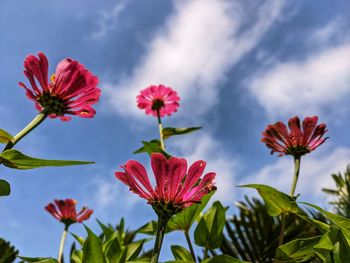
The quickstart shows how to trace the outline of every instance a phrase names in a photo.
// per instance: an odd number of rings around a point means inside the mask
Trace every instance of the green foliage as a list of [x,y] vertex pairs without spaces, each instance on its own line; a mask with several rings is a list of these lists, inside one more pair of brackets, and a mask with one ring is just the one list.
[[10,195],[11,190],[10,188],[10,184],[6,181],[2,179],[0,179],[0,196],[6,196]]
[[0,263],[11,263],[15,261],[16,257],[18,254],[18,250],[16,250],[14,246],[11,246],[11,244],[3,239],[1,237],[0,240]]
[[29,262],[44,263],[58,263],[58,261],[56,259],[52,258],[46,258],[38,257],[34,258],[28,257],[18,257],[24,261],[22,262],[27,262],[31,263]]
[[102,263],[113,263],[136,262],[143,262],[141,261],[149,262],[150,257],[149,253],[144,253],[141,255],[144,243],[148,241],[148,239],[135,240],[136,232],[132,231],[130,232],[125,229],[125,223],[123,218],[115,228],[111,225],[106,225],[98,221],[102,231],[103,232],[99,235],[94,234],[90,229],[86,227],[88,237],[85,239],[76,235],[73,235],[82,249],[77,249],[75,243],[72,245],[71,254],[71,263],[93,263],[97,262]]
[[13,140],[14,139],[13,136],[6,131],[2,129],[0,129],[0,143],[4,144],[9,142]]
[[104,252],[103,254],[102,244],[101,240],[87,227],[85,226],[88,236],[84,243],[83,248],[83,254],[82,263],[90,263],[99,262],[104,263],[106,262]]
[[284,262],[306,262],[315,258],[316,254],[314,250],[314,246],[318,244],[320,242],[321,236],[315,236],[317,237],[303,238],[293,240],[290,242],[279,247],[276,254],[276,259],[281,260]]
[[284,193],[279,191],[276,189],[266,185],[258,184],[247,184],[249,185],[244,185],[239,187],[245,187],[252,188],[256,189],[263,199],[266,205],[267,210],[270,216],[277,216],[283,213],[297,213],[299,212],[299,208],[293,199],[288,195]]
[[167,226],[167,230],[168,232],[176,230],[189,231],[195,220],[198,220],[201,213],[215,192],[216,191],[213,191],[202,198],[201,203],[197,204],[195,204],[187,208],[183,211],[177,214],[170,219]]
[[219,255],[205,260],[200,263],[247,263],[249,262],[239,260],[230,256],[226,255]]
[[150,155],[153,153],[158,152],[163,154],[166,158],[170,158],[171,156],[171,155],[164,151],[161,147],[160,141],[155,139],[154,140],[148,141],[142,141],[143,147],[140,148],[133,152],[135,154],[139,153],[143,153],[145,152],[149,154]]
[[193,262],[193,260],[191,254],[188,250],[181,246],[177,245],[173,245],[172,247],[171,245],[171,250],[174,257],[176,261],[182,261]]
[[198,130],[202,128],[203,127],[197,127],[181,128],[165,127],[167,128],[163,128],[162,133],[164,139],[166,139],[172,136],[178,135],[182,135],[186,134],[191,133]]
[[325,193],[333,195],[335,197],[335,201],[330,202],[330,203],[333,207],[336,213],[337,214],[345,217],[350,218],[350,165],[348,165],[344,174],[339,173],[337,174],[332,174],[332,177],[335,182],[336,186],[336,189],[322,189]]
[[201,218],[195,230],[194,235],[195,243],[200,246],[211,249],[219,248],[223,240],[223,230],[225,223],[225,209],[219,201],[215,201],[212,206]]
[[48,166],[69,166],[73,165],[90,164],[94,162],[91,162],[80,161],[58,160],[49,160],[34,158],[25,155],[19,151],[14,149],[10,149],[0,153],[0,158],[3,164],[8,167],[10,168],[19,169],[30,169]]
[[[281,219],[278,217],[273,217],[269,215],[266,205],[258,199],[245,197],[245,201],[236,204],[239,209],[239,213],[228,219],[225,225],[225,237],[220,249],[222,253],[244,260],[251,262],[262,263],[272,263],[275,256],[278,245],[278,238],[281,231]],[[300,217],[310,218],[307,214],[301,210],[298,214],[287,214],[285,217],[286,222],[285,243],[299,238],[320,236],[322,233],[317,226],[306,222]],[[318,219],[320,223],[327,221],[321,214],[310,214],[311,221]],[[216,252],[211,251],[213,255]]]

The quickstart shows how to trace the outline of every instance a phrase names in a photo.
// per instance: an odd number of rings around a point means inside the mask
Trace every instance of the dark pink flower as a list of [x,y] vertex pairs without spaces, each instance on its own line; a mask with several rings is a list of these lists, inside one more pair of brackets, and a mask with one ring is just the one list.
[[153,85],[148,87],[140,92],[140,95],[137,96],[137,106],[141,109],[145,109],[146,114],[149,115],[157,116],[157,110],[159,110],[160,118],[166,115],[170,116],[170,115],[178,110],[179,104],[180,99],[177,94],[177,92],[168,87],[161,85],[155,86],[157,85]]
[[53,203],[49,203],[45,208],[46,210],[58,220],[62,222],[67,225],[69,225],[77,222],[81,223],[89,218],[93,212],[93,210],[86,208],[88,207],[83,207],[79,213],[76,212],[76,204],[77,204],[76,200],[72,199],[59,200],[55,199]]
[[262,142],[264,142],[268,148],[272,149],[271,153],[277,152],[281,153],[277,156],[292,155],[296,157],[299,157],[310,152],[314,150],[324,142],[329,137],[323,138],[323,135],[327,132],[325,124],[321,124],[317,125],[318,117],[314,116],[312,117],[306,117],[303,121],[301,128],[299,117],[295,117],[291,118],[288,123],[289,131],[284,123],[278,122],[273,125],[268,125],[266,129],[262,134],[263,134]]
[[60,117],[61,120],[66,121],[72,119],[65,114],[77,115],[86,118],[92,118],[96,112],[91,106],[98,102],[101,92],[97,87],[98,82],[98,78],[89,71],[81,64],[77,61],[67,58],[61,61],[57,66],[56,73],[51,76],[49,84],[48,79],[48,61],[46,56],[40,52],[37,57],[32,55],[27,56],[24,62],[24,72],[32,87],[28,88],[24,83],[20,82],[19,85],[25,89],[27,97],[35,102],[36,108],[40,111],[45,110],[51,118]]
[[204,170],[207,162],[200,160],[191,165],[187,172],[187,163],[185,159],[172,157],[168,161],[161,153],[153,153],[151,156],[151,164],[155,178],[156,186],[152,187],[145,169],[143,165],[138,162],[130,159],[125,165],[121,166],[126,172],[116,172],[115,176],[124,183],[129,186],[131,191],[137,194],[142,198],[146,199],[152,206],[159,216],[164,216],[169,218],[174,214],[179,212],[195,203],[200,202],[203,196],[216,189],[213,181],[215,178],[216,174],[212,172],[207,174],[201,179]]

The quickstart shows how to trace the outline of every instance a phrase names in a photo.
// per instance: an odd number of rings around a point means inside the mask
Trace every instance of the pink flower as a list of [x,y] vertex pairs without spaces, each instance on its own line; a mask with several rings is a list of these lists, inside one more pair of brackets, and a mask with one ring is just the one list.
[[169,218],[174,214],[179,212],[195,203],[199,203],[203,196],[216,189],[213,181],[215,178],[216,174],[212,172],[207,174],[201,179],[204,170],[207,162],[200,160],[191,165],[187,173],[187,163],[185,159],[172,157],[168,161],[161,153],[153,153],[151,156],[151,164],[155,178],[156,185],[153,189],[146,171],[143,165],[138,162],[130,159],[125,165],[121,166],[126,172],[116,172],[114,176],[130,187],[130,190],[146,200],[152,206],[159,216]]
[[79,213],[76,212],[76,207],[77,201],[73,199],[59,200],[55,199],[53,203],[49,203],[45,208],[46,210],[58,220],[66,225],[69,225],[77,222],[81,223],[89,218],[93,212],[93,210],[86,208],[88,207],[83,207]]
[[86,118],[92,118],[96,112],[91,106],[96,103],[99,99],[101,91],[96,87],[98,83],[98,78],[89,71],[80,63],[69,58],[63,60],[57,65],[56,73],[51,76],[49,84],[48,79],[48,61],[46,56],[40,52],[37,57],[33,55],[27,56],[24,62],[24,73],[28,79],[31,85],[31,89],[27,87],[24,83],[20,82],[19,85],[25,89],[27,97],[35,102],[36,108],[40,111],[45,110],[51,118],[60,117],[61,120],[67,121],[72,118],[64,115],[66,114],[77,115]]
[[177,94],[177,92],[168,87],[166,87],[163,85],[152,85],[141,91],[137,98],[137,106],[141,109],[145,109],[146,115],[152,115],[157,117],[157,110],[159,110],[160,118],[166,115],[170,116],[173,113],[177,111],[179,104],[180,99]]
[[305,154],[309,153],[314,150],[324,142],[329,137],[322,138],[327,131],[324,123],[317,125],[318,118],[319,117],[315,116],[311,117],[307,117],[303,120],[302,127],[301,127],[299,118],[297,117],[291,118],[288,123],[290,131],[289,131],[284,123],[278,122],[273,125],[268,125],[266,129],[262,134],[263,134],[262,142],[264,142],[268,148],[272,149],[271,153],[277,152],[281,153],[277,156],[292,155],[296,157],[299,157]]

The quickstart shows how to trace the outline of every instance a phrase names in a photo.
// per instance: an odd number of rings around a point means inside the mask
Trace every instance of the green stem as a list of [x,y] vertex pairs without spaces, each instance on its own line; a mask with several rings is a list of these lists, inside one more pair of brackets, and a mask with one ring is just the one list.
[[294,159],[294,176],[292,185],[290,195],[292,197],[294,197],[294,195],[298,179],[300,170],[300,166],[301,156],[295,156]]
[[12,148],[25,136],[34,129],[41,123],[45,120],[48,115],[45,111],[44,109],[43,111],[38,114],[29,124],[16,135],[15,135],[13,140],[7,144],[3,150],[4,151]]
[[195,262],[196,262],[196,258],[194,250],[192,244],[189,233],[187,230],[183,233],[185,233],[186,240],[188,244],[188,246],[190,250],[192,257],[194,261]]
[[284,236],[286,225],[286,214],[283,213],[282,215],[281,222],[281,229],[278,241],[278,247],[282,245],[284,240]]
[[158,261],[162,245],[163,240],[165,233],[166,228],[168,220],[161,219],[161,217],[158,217],[158,222],[157,233],[154,247],[152,256],[151,263],[158,263]]
[[69,225],[65,225],[64,231],[63,231],[60,243],[58,258],[59,259],[57,259],[59,263],[63,262],[62,261],[64,246],[65,241],[67,236]]
[[160,111],[161,110],[157,109],[157,115],[158,123],[160,138],[161,149],[164,150],[165,150],[165,146],[163,136],[163,129],[160,115]]
[[206,259],[208,256],[208,247],[205,247],[204,254],[204,258],[202,259]]

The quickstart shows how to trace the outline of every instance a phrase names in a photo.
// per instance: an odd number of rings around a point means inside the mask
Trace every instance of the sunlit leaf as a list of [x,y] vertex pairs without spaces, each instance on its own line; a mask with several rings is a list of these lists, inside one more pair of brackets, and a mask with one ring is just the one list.
[[218,248],[221,244],[223,240],[223,228],[225,224],[225,209],[219,201],[215,201],[212,206],[201,218],[195,230],[194,235],[195,243],[200,246],[212,249]]
[[183,211],[177,214],[170,219],[167,226],[167,231],[181,230],[185,231],[189,231],[189,230],[194,222],[205,207],[210,199],[216,191],[212,191],[212,192],[204,196],[199,204],[195,204],[187,208]]
[[10,168],[19,169],[30,169],[49,166],[67,166],[87,164],[92,164],[93,162],[80,161],[60,160],[48,160],[35,158],[27,156],[17,150],[13,149],[9,149],[1,153],[0,156],[2,163],[6,166]]
[[142,141],[142,143],[144,146],[133,152],[134,154],[141,153],[147,153],[150,155],[153,153],[158,152],[163,154],[166,158],[170,158],[172,156],[169,154],[161,148],[161,145],[159,140],[152,140],[150,141]]
[[250,263],[246,261],[242,261],[238,259],[232,257],[228,255],[219,255],[205,260],[200,263]]
[[256,189],[265,202],[268,213],[272,216],[277,216],[283,213],[289,212],[293,213],[297,213],[299,212],[299,208],[293,199],[288,195],[282,192],[281,192],[274,188],[266,185],[258,184],[249,184],[247,185],[243,185],[238,187],[243,187],[252,188]]
[[56,259],[52,258],[48,258],[38,257],[34,258],[30,257],[25,257],[20,256],[18,257],[24,261],[24,262],[28,262],[45,263],[58,263],[58,261]]
[[191,254],[188,250],[181,246],[177,245],[172,245],[171,248],[172,253],[175,259],[182,261],[180,260],[186,261],[193,262],[193,260]]
[[7,143],[13,140],[13,136],[6,131],[2,129],[0,129],[0,143]]
[[83,251],[83,259],[82,263],[95,263],[97,262],[102,263],[106,263],[105,257],[102,249],[102,245],[101,241],[89,228],[85,226],[85,228],[88,234],[88,236],[84,244]]
[[305,262],[314,258],[315,256],[315,252],[313,248],[320,241],[321,237],[322,236],[315,236],[317,237],[305,238],[301,238],[293,240],[281,246],[277,249],[276,258],[276,259],[281,260],[284,262]]
[[178,135],[182,135],[186,134],[191,133],[198,130],[202,128],[203,127],[197,127],[181,128],[165,127],[167,128],[163,128],[162,133],[163,134],[163,138],[166,139],[172,136]]

